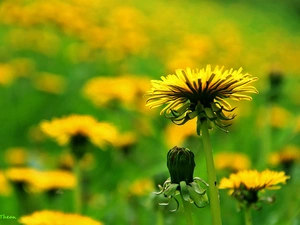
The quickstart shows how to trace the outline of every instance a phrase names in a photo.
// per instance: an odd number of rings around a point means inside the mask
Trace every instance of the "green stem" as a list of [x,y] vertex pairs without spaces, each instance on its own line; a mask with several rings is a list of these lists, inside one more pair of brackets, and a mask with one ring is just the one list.
[[192,214],[190,206],[190,202],[185,201],[183,197],[181,191],[180,194],[182,201],[184,209],[184,211],[186,218],[186,224],[189,225],[193,225]]
[[252,225],[252,221],[251,208],[249,207],[248,206],[245,210],[245,225]]
[[262,138],[261,143],[262,141],[262,144],[260,152],[260,157],[258,158],[258,162],[257,169],[265,169],[266,165],[266,160],[268,157],[271,151],[272,139],[272,135],[271,118],[271,114],[268,110],[273,106],[270,103],[266,105],[263,115],[264,115],[264,120],[261,138]]
[[[202,135],[203,146],[205,153],[207,171],[208,175],[209,193],[210,204],[212,215],[212,224],[215,225],[220,225],[222,224],[220,207],[219,195],[217,183],[216,174],[213,157],[212,150],[210,142],[210,139],[207,120],[204,120],[201,125]],[[199,117],[198,120],[200,119]]]
[[81,173],[80,164],[78,159],[76,159],[75,162],[74,169],[75,175],[77,179],[77,185],[75,187],[74,194],[75,208],[75,212],[79,214],[81,214],[82,208],[82,198],[81,193],[82,195],[81,178]]

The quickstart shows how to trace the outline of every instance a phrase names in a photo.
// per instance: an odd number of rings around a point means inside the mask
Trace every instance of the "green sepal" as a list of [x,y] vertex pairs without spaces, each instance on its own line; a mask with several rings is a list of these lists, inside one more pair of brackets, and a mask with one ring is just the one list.
[[189,186],[188,185],[189,194],[191,199],[197,207],[202,208],[200,207],[204,207],[208,204],[208,200],[207,195],[204,191],[204,194],[200,194],[196,192],[196,191],[193,187]]
[[177,188],[178,188],[179,184],[173,183],[171,184],[166,188],[164,192],[163,192],[165,196],[169,197],[170,196],[175,196]]
[[216,118],[216,117],[212,109],[210,108],[204,108],[204,111],[206,115],[206,117],[210,119],[211,120],[215,120]]
[[185,201],[189,201],[190,199],[189,191],[188,187],[189,187],[186,183],[185,181],[181,181],[180,184],[180,191],[182,196]]

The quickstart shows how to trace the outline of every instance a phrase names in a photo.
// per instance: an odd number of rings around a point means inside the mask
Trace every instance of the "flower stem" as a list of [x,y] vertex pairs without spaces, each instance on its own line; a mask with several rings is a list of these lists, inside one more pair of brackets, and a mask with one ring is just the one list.
[[192,214],[190,206],[190,202],[185,201],[182,195],[182,193],[180,193],[180,194],[182,201],[184,209],[184,211],[186,218],[186,224],[189,225],[193,225]]
[[[216,174],[213,157],[212,150],[210,142],[210,138],[209,134],[207,118],[202,123],[201,127],[202,133],[203,148],[204,148],[206,160],[206,164],[208,176],[209,192],[210,205],[212,214],[212,224],[215,225],[220,225],[222,224],[220,207],[219,196],[218,187],[217,185]],[[199,117],[198,120],[200,119]]]
[[81,182],[81,175],[80,164],[78,159],[75,160],[74,171],[77,179],[77,183],[75,187],[74,194],[75,212],[79,214],[81,213],[82,209],[82,198],[81,193],[82,195]]
[[252,208],[248,207],[245,209],[245,225],[252,225],[252,222],[251,209]]

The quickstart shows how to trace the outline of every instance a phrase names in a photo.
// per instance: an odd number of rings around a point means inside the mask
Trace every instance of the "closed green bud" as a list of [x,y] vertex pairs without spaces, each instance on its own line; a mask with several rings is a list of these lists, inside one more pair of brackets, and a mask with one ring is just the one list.
[[174,148],[170,149],[167,155],[167,165],[170,175],[171,179],[171,183],[175,183],[179,184],[181,181],[185,181],[188,184],[192,182],[193,182],[193,174],[195,166],[194,157],[194,156],[193,152],[186,148],[183,148],[175,146]]

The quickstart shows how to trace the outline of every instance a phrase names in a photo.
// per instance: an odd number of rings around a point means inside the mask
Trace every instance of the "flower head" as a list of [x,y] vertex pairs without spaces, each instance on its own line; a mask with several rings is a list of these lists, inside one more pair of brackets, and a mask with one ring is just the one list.
[[76,183],[76,178],[73,173],[67,171],[61,170],[53,170],[51,171],[40,171],[38,179],[34,181],[34,187],[38,189],[39,190],[43,190],[48,191],[60,189],[71,189],[75,187]]
[[103,223],[94,220],[86,216],[79,215],[77,214],[65,213],[57,211],[44,210],[42,211],[37,211],[30,215],[22,216],[19,220],[20,223],[24,225],[41,225],[39,224],[48,225],[75,225],[73,224],[80,225],[102,225]]
[[91,116],[85,115],[71,115],[60,118],[56,118],[51,121],[43,121],[40,125],[43,132],[49,136],[55,139],[59,144],[64,145],[68,144],[72,142],[71,144],[81,144],[87,140],[88,140],[98,147],[102,148],[108,143],[112,143],[116,138],[118,133],[116,128],[112,125],[108,123],[104,122],[99,122]]
[[223,178],[220,182],[219,189],[230,189],[230,193],[237,199],[242,206],[246,206],[248,207],[252,205],[256,206],[257,203],[262,202],[272,203],[275,200],[272,198],[259,198],[258,192],[267,189],[278,189],[281,187],[277,185],[281,183],[285,184],[286,180],[290,178],[289,176],[286,176],[284,172],[280,172],[272,171],[267,169],[261,172],[254,170],[245,170],[237,172],[238,173],[231,174],[229,178]]
[[4,172],[2,171],[0,171],[0,197],[1,195],[6,196],[8,196],[11,192],[11,187],[10,189],[9,183],[6,177]]
[[[149,97],[146,105],[153,108],[166,104],[161,113],[174,122],[180,125],[197,116],[201,119],[206,118],[208,119],[221,128],[227,127],[222,122],[222,120],[230,120],[234,118],[234,115],[225,116],[224,112],[231,112],[235,109],[224,99],[243,100],[249,100],[253,99],[248,94],[258,92],[255,87],[248,85],[257,80],[257,77],[252,77],[248,73],[242,74],[242,68],[235,70],[232,69],[224,71],[223,67],[219,68],[217,65],[213,70],[209,64],[205,69],[197,70],[192,70],[188,67],[186,70],[178,69],[175,74],[171,74],[165,77],[161,76],[161,80],[152,80],[152,90],[147,92],[146,96]],[[198,135],[200,129],[197,127]]]
[[250,168],[251,162],[249,158],[246,154],[230,152],[223,152],[215,155],[215,160],[216,168],[220,170],[227,169],[231,170],[232,171],[238,171]]
[[[178,207],[178,202],[175,197],[179,192],[182,196],[184,201],[188,202],[193,203],[198,207],[205,207],[208,201],[206,190],[201,187],[198,182],[199,181],[207,185],[201,178],[195,177],[193,179],[193,174],[195,165],[193,152],[186,148],[182,148],[175,146],[174,148],[170,149],[167,155],[167,166],[170,174],[170,178],[166,180],[162,187],[159,184],[160,191],[155,194],[159,195],[162,194],[166,197],[170,199],[175,199],[177,204],[177,208],[171,211],[177,211]],[[160,203],[160,205],[168,205],[169,202],[165,203]]]

